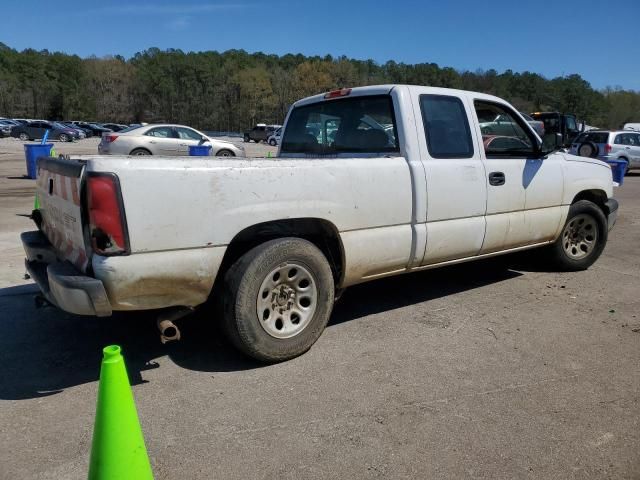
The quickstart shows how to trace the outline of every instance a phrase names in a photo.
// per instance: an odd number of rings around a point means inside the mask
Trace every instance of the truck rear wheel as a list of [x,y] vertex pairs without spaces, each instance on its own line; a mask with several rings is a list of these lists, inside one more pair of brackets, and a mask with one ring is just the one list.
[[606,217],[600,208],[592,202],[587,200],[580,200],[571,205],[566,222],[559,237],[549,250],[552,263],[562,271],[577,271],[587,269],[599,258],[607,242],[608,228]]
[[269,241],[254,248],[241,257],[225,274],[224,309],[224,328],[227,335],[236,347],[249,356],[265,362],[276,362],[291,359],[307,351],[320,336],[330,317],[334,301],[334,283],[331,269],[323,253],[312,243],[304,239],[289,237]]

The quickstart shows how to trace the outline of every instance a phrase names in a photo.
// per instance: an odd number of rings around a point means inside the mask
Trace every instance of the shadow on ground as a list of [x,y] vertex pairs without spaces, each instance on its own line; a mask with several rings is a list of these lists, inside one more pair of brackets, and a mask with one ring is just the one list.
[[[153,313],[121,313],[107,319],[69,315],[52,307],[35,309],[34,299],[37,289],[34,284],[0,289],[0,325],[4,334],[0,337],[0,348],[3,353],[3,370],[0,385],[0,399],[20,400],[56,394],[66,388],[98,380],[102,347],[111,344],[122,345],[132,385],[143,383],[141,372],[159,367],[155,360],[167,354],[176,365],[186,369],[209,372],[236,371],[263,367],[258,363],[245,357],[230,346],[204,310],[180,322],[183,340],[165,346],[160,343]],[[376,313],[455,294],[464,291],[514,278],[520,274],[512,270],[504,259],[495,259],[384,279],[356,286],[347,290],[337,304],[328,327]]]

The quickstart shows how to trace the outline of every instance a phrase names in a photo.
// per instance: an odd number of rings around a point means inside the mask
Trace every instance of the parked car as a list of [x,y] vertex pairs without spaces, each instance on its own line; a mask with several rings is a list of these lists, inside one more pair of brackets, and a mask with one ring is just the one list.
[[[547,150],[529,124],[504,100],[486,94],[420,86],[384,85],[339,90],[300,100],[292,105],[285,124],[277,162],[263,158],[244,161],[187,157],[148,158],[137,162],[127,158],[91,156],[81,159],[40,159],[37,189],[41,204],[38,231],[22,233],[27,270],[51,303],[75,314],[107,316],[118,310],[168,309],[159,313],[160,324],[178,331],[172,321],[210,300],[221,307],[211,320],[218,320],[235,346],[250,356],[269,362],[286,360],[306,352],[320,336],[331,315],[336,292],[364,281],[537,247],[546,249],[547,266],[570,271],[587,269],[600,257],[618,215],[610,167],[601,161],[557,152],[559,144]],[[477,112],[510,117],[519,145],[495,153],[484,149]],[[55,187],[60,180],[87,199],[83,202]],[[149,126],[150,130],[164,127],[165,136],[148,135],[146,139],[168,138],[174,126]],[[362,120],[368,117],[394,128],[375,128]],[[308,133],[308,126],[319,121],[320,136]],[[338,126],[332,141],[325,132]],[[60,210],[68,221],[58,221]],[[110,143],[115,146],[126,134]]]
[[83,133],[84,134],[84,138],[89,138],[93,136],[93,132],[91,129],[85,128],[67,121],[60,121],[62,122],[58,122],[67,127],[75,129]]
[[279,127],[274,125],[258,124],[250,130],[244,132],[243,138],[244,142],[249,142],[252,140],[258,143],[262,141],[266,141],[275,131]]
[[21,125],[21,123],[13,119],[2,118],[2,122],[9,124],[13,126],[17,126]]
[[118,132],[125,129],[129,128],[129,126],[123,124],[109,123],[104,123],[99,125],[103,127],[111,130],[115,132]]
[[532,127],[540,137],[541,138],[543,138],[545,134],[544,122],[538,120],[534,120],[531,116],[525,113],[521,112],[519,112],[523,117]]
[[38,120],[30,122],[24,125],[13,127],[11,131],[11,136],[24,141],[39,139],[43,138],[46,131],[49,131],[48,139],[53,140],[58,140],[62,142],[70,142],[79,138],[79,132],[76,130],[55,122],[50,122]]
[[640,133],[640,123],[627,123],[623,126],[623,130],[630,130],[639,131]]
[[[494,135],[511,136],[517,127],[511,119],[504,115],[497,115],[495,118],[483,117],[483,121],[481,121],[481,130],[484,135]],[[542,122],[531,119],[528,115],[523,114],[519,112],[531,126],[534,130],[541,138],[544,134],[544,125]]]
[[579,135],[571,146],[570,153],[584,157],[597,158],[604,161],[613,160],[620,160],[626,162],[625,175],[631,170],[640,168],[640,132],[628,130],[616,131],[599,130],[586,132]]
[[267,138],[267,143],[272,146],[276,146],[280,144],[282,129],[281,127],[277,129]]
[[11,133],[12,128],[16,126],[15,125],[4,120],[0,120],[0,137],[9,137]]
[[492,135],[483,135],[483,144],[486,154],[496,154],[501,152],[510,151],[517,149],[525,149],[529,147],[525,142],[517,137]]
[[94,136],[102,136],[103,133],[108,133],[112,131],[112,130],[103,127],[94,123],[86,122],[74,121],[70,122],[77,126],[81,128],[90,130]]
[[104,134],[98,147],[98,153],[103,154],[138,155],[189,155],[189,146],[195,146],[201,144],[208,144],[212,146],[211,154],[215,156],[231,157],[236,156],[245,156],[244,148],[231,142],[211,138],[196,130],[186,126],[165,124],[158,124],[141,127],[133,127],[121,131]]
[[68,125],[67,123],[60,121],[56,121],[58,122],[52,122],[50,123],[56,124],[65,128],[69,128],[77,132],[78,134],[78,139],[83,139],[87,138],[87,134],[86,134],[85,130],[73,125]]

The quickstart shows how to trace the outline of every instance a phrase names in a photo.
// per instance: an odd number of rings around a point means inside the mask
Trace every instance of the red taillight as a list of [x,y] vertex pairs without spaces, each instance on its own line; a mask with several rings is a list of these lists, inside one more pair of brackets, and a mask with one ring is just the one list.
[[118,137],[118,135],[104,135],[103,138],[107,144],[115,141]]
[[610,153],[612,149],[612,145],[608,144],[606,144],[604,148],[606,154]]
[[327,93],[324,96],[325,99],[329,99],[347,96],[351,93],[352,88],[341,88],[343,89],[334,90]]
[[121,207],[121,200],[118,180],[114,174],[94,174],[87,177],[87,204],[89,216],[89,228],[93,250],[97,253],[110,255],[126,253],[128,249],[128,240],[126,234],[124,222],[124,214]]

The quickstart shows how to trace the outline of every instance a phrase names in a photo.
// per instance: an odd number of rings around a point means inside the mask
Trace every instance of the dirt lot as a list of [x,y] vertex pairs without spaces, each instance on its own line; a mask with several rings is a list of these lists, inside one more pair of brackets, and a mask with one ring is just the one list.
[[[3,368],[0,377],[0,478],[85,478],[87,469],[102,347],[114,342],[123,346],[152,465],[157,478],[447,478],[530,479],[640,478],[640,175],[633,173],[615,193],[621,204],[620,217],[603,256],[588,272],[555,274],[539,268],[525,254],[373,282],[349,289],[337,305],[330,326],[310,352],[293,361],[271,366],[258,365],[234,352],[212,326],[214,320],[203,315],[184,321],[183,342],[162,346],[152,317],[141,314],[118,315],[111,319],[78,318],[50,308],[34,309],[34,285],[23,277],[19,231],[31,228],[30,221],[14,214],[30,212],[34,181],[21,179],[25,167],[20,142],[0,139],[0,319]],[[95,153],[95,142],[56,145],[59,153]],[[264,155],[269,147],[251,145],[248,155]]]

